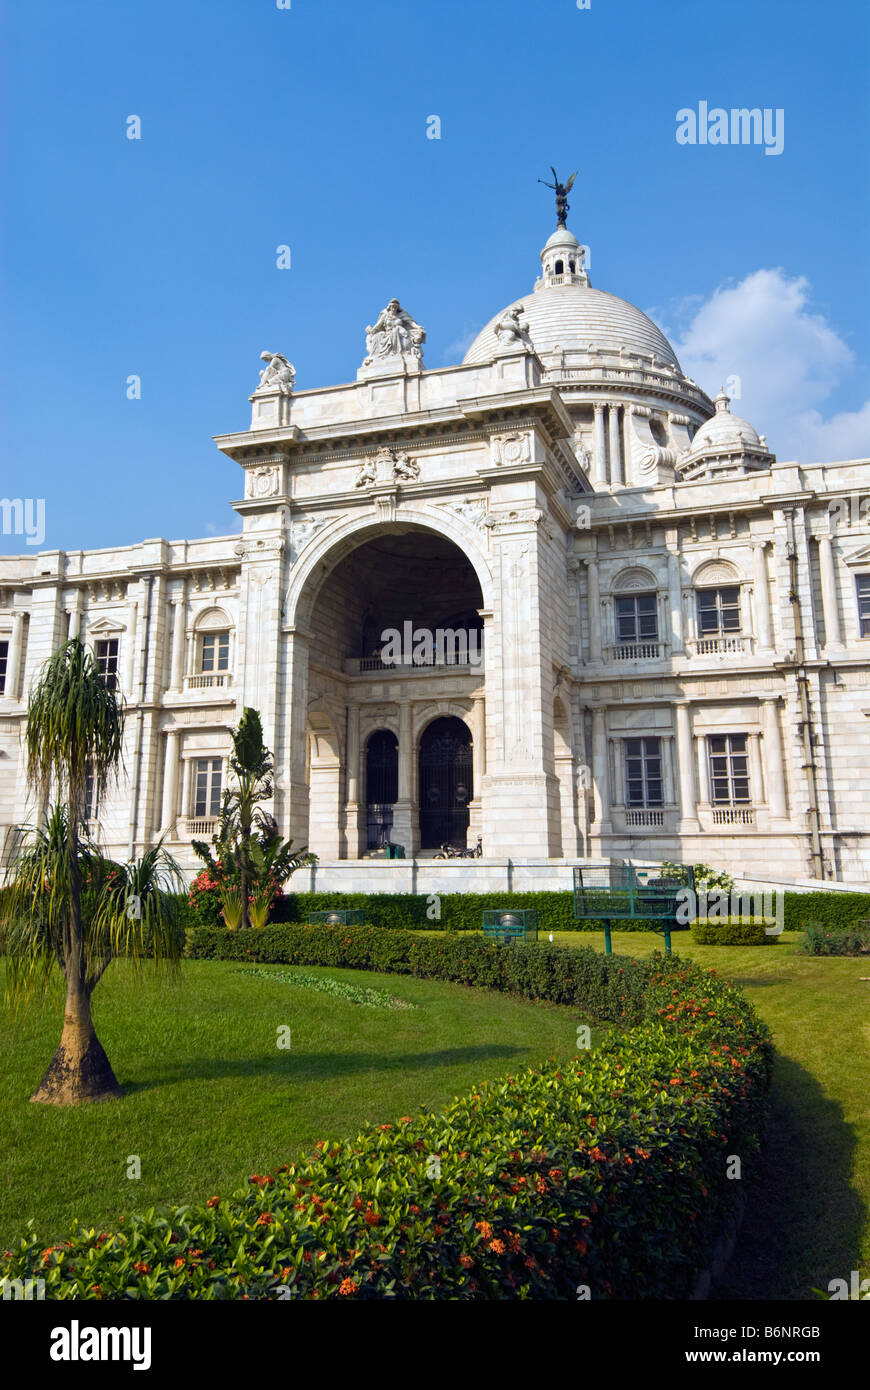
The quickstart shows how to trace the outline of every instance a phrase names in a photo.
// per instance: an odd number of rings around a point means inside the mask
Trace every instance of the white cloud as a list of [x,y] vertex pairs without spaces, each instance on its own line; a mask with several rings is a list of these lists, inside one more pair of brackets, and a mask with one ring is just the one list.
[[442,357],[443,365],[455,365],[461,362],[473,342],[484,325],[479,324],[470,328],[466,325],[459,337],[445,347]]
[[791,277],[779,268],[754,271],[738,283],[720,287],[706,300],[695,295],[670,307],[677,326],[670,334],[684,371],[713,396],[725,381],[739,379],[731,409],[750,421],[766,438],[780,460],[796,459],[805,463],[862,457],[870,455],[870,399],[856,410],[824,415],[824,404],[854,365],[854,353],[823,314],[809,309],[810,285],[805,276]]

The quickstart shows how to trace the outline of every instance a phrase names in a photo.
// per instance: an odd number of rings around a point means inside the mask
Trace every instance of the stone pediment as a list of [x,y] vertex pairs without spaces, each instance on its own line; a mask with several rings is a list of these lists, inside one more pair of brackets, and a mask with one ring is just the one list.
[[842,560],[847,566],[863,568],[870,567],[870,542],[849,554],[842,553]]

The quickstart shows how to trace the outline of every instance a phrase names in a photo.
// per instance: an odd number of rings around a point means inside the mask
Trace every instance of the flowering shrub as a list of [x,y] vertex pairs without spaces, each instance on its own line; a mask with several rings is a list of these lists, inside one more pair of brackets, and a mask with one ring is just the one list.
[[827,929],[817,922],[807,925],[805,932],[804,953],[814,955],[855,955],[870,954],[870,923],[863,922],[847,928],[835,929]]
[[[114,1234],[74,1227],[65,1243],[42,1251],[31,1232],[0,1260],[0,1278],[43,1277],[47,1298],[224,1299],[287,1296],[308,1299],[570,1299],[586,1284],[593,1298],[679,1298],[688,1296],[734,1203],[736,1184],[726,1178],[728,1154],[748,1159],[757,1148],[773,1056],[767,1031],[738,990],[696,966],[658,955],[643,962],[583,950],[495,945],[464,938],[429,943],[406,932],[289,928],[298,955],[306,938],[308,959],[355,965],[381,955],[385,937],[407,937],[386,947],[411,972],[455,979],[464,973],[458,946],[467,953],[465,979],[566,1004],[631,1027],[613,1030],[596,1050],[478,1086],[443,1111],[373,1126],[352,1139],[320,1143],[311,1158],[251,1179],[234,1195],[126,1219]],[[220,935],[235,948],[247,937],[263,943],[280,929]]]

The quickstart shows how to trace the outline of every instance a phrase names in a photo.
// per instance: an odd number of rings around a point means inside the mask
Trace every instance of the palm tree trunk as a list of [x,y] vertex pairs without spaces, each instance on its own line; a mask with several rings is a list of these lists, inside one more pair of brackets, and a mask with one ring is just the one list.
[[96,1034],[91,1015],[90,996],[85,986],[68,975],[64,1022],[60,1043],[40,1084],[30,1098],[33,1102],[57,1105],[74,1105],[86,1102],[118,1098],[123,1094],[107,1056]]
[[71,900],[65,971],[67,987],[63,1030],[60,1043],[42,1080],[30,1099],[34,1102],[58,1105],[69,1105],[120,1097],[122,1093],[107,1056],[96,1035],[91,1014],[91,988],[87,982],[81,907],[81,878],[78,854],[78,838],[74,801],[70,807],[68,842]]

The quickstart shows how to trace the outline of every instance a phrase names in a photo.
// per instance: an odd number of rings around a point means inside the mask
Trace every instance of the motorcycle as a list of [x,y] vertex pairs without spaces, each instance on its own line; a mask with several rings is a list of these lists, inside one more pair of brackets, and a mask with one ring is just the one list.
[[458,848],[449,844],[443,844],[433,857],[437,859],[445,859],[482,857],[482,836],[478,835],[476,845],[471,848]]

